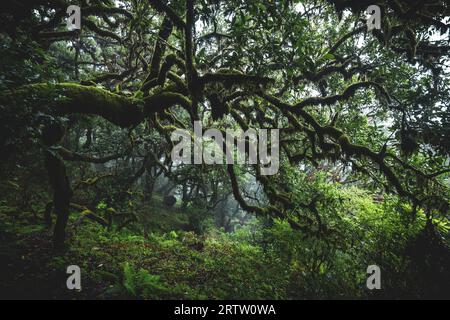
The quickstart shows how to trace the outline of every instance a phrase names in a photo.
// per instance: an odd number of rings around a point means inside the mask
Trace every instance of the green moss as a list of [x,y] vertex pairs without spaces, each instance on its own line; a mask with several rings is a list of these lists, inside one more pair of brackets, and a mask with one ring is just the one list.
[[127,97],[112,93],[101,88],[90,86],[86,86],[74,83],[65,83],[55,84],[41,83],[37,84],[27,85],[13,91],[0,92],[0,103],[8,105],[28,105],[33,113],[39,110],[45,112],[52,111],[60,115],[76,113],[96,115],[100,116],[121,127],[129,127],[140,123],[144,118],[144,108],[147,115],[162,111],[174,105],[180,105],[190,111],[191,105],[191,101],[183,95],[179,93],[168,91],[158,92],[142,100],[134,97]]
[[350,141],[347,135],[344,134],[340,136],[338,140],[341,145],[346,146],[350,145]]
[[115,94],[101,88],[90,86],[86,86],[74,83],[61,83],[57,84],[39,83],[24,86],[14,91],[2,92],[0,95],[0,102],[7,104],[24,104],[30,107],[31,111],[52,111],[58,114],[67,114],[76,113],[97,115],[103,117],[115,124],[123,127],[127,127],[138,123],[143,120],[143,115],[140,106],[140,100]]
[[150,114],[156,112],[160,112],[172,106],[179,105],[190,111],[191,106],[191,101],[181,94],[174,92],[162,92],[157,94],[150,96],[145,99],[145,113]]

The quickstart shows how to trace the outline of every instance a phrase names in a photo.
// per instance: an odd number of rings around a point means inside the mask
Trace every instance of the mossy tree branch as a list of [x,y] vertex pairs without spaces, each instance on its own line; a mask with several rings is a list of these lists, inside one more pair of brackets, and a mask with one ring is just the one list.
[[22,104],[30,107],[35,112],[41,111],[54,113],[56,115],[81,114],[100,116],[114,124],[124,128],[134,126],[142,122],[146,116],[163,111],[175,105],[180,105],[188,110],[191,108],[191,101],[181,94],[172,92],[162,92],[142,99],[138,99],[122,96],[97,87],[85,86],[73,83],[49,84],[43,83],[23,86],[17,89],[13,90],[4,91],[0,93],[0,102],[4,105],[18,105]]
[[143,101],[118,95],[97,87],[85,86],[74,83],[62,83],[56,84],[40,83],[38,84],[26,85],[13,90],[0,92],[0,101],[5,105],[13,104],[18,105],[22,104],[31,107],[35,112],[40,111],[48,111],[53,112],[58,115],[77,114],[97,115],[121,127],[129,127],[140,123],[144,118],[142,106]]
[[185,23],[172,8],[162,2],[163,1],[157,0],[149,0],[149,4],[157,11],[161,13],[166,14],[169,19],[171,19],[171,20],[178,29],[183,30],[185,29],[186,25]]
[[[147,83],[153,79],[157,78],[159,74],[161,62],[163,55],[164,55],[166,46],[164,44],[168,39],[173,30],[173,25],[171,21],[168,17],[165,17],[161,25],[155,45],[150,66],[150,70],[149,74],[145,80],[143,84]],[[142,91],[146,91],[143,88]]]

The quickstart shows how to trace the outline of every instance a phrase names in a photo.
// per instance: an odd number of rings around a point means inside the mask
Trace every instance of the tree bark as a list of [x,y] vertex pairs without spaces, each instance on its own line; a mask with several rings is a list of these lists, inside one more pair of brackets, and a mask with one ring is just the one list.
[[64,244],[66,236],[66,227],[69,216],[69,210],[70,200],[72,196],[72,192],[69,181],[66,174],[66,169],[62,160],[57,157],[51,152],[47,150],[45,153],[45,162],[49,177],[50,183],[53,189],[53,198],[54,210],[57,216],[53,234],[53,241],[55,248],[61,248]]
[[66,227],[69,216],[70,199],[72,198],[72,191],[66,172],[66,167],[63,160],[56,151],[51,149],[52,147],[60,144],[63,140],[66,133],[66,130],[61,123],[52,123],[45,126],[42,132],[42,139],[44,143],[48,148],[44,151],[45,161],[45,165],[48,175],[50,184],[53,189],[53,207],[56,214],[56,222],[53,231],[53,244],[56,249],[60,249],[64,246],[64,242],[66,238]]

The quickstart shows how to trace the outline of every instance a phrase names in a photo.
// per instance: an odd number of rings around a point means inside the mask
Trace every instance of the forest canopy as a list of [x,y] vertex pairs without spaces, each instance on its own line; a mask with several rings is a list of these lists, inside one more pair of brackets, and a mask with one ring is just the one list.
[[[213,267],[219,251],[241,255],[243,274],[251,274],[250,261],[264,262],[265,269],[256,276],[263,278],[285,275],[278,288],[238,288],[234,294],[222,284],[189,289],[192,298],[283,298],[366,297],[361,280],[369,264],[378,264],[387,274],[385,297],[449,297],[450,240],[450,7],[446,1],[232,0],[145,0],[13,1],[5,1],[0,17],[0,91],[2,224],[18,232],[30,225],[41,225],[43,241],[52,240],[47,255],[65,254],[68,250],[84,250],[89,246],[77,238],[111,237],[107,244],[125,241],[133,248],[135,235],[152,242],[163,253],[167,241],[179,242],[187,251],[198,245]],[[194,122],[200,122],[205,130],[279,130],[279,171],[273,175],[264,175],[259,164],[182,164],[172,160],[173,132],[179,129],[194,135]],[[187,288],[171,293],[162,285],[150,293],[136,289],[139,272],[127,263],[123,269],[133,296],[146,298],[177,297]],[[366,9],[373,4],[381,8],[380,28],[368,29]],[[80,6],[80,29],[68,29],[68,6]],[[164,281],[183,282],[162,274]],[[204,148],[209,149],[214,141],[203,141]]]

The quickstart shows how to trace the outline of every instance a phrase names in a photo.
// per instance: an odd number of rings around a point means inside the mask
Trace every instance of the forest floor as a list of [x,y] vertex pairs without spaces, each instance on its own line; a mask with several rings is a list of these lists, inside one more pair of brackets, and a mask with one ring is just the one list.
[[[384,284],[393,283],[392,289],[372,294],[365,290],[365,268],[360,267],[361,262],[352,260],[353,256],[345,256],[345,252],[339,252],[337,256],[341,264],[329,269],[317,268],[315,263],[308,265],[309,254],[317,243],[304,242],[299,245],[301,234],[294,234],[287,223],[275,223],[262,234],[251,226],[227,233],[212,226],[200,235],[186,229],[189,219],[179,208],[165,209],[156,197],[152,207],[147,209],[148,225],[144,231],[141,225],[144,218],[140,217],[139,223],[119,231],[114,228],[110,230],[90,220],[85,220],[75,227],[80,214],[72,213],[68,229],[67,245],[64,251],[58,253],[53,249],[51,231],[46,228],[41,213],[26,212],[0,204],[0,299],[237,299],[338,299],[347,298],[358,299],[392,297],[420,297],[425,295],[413,286],[403,287],[399,283],[399,273],[386,274]],[[448,288],[445,284],[449,274],[439,269],[431,269],[436,271],[429,275],[430,283],[441,285],[432,294],[439,297],[448,296]],[[79,266],[81,271],[81,291],[69,290],[66,283],[69,276],[66,271],[70,265]],[[441,257],[440,253],[433,257]],[[297,254],[294,260],[293,252]]]
[[[167,256],[170,252],[163,252],[159,253],[152,249],[151,242],[162,244],[162,238],[147,239],[129,232],[109,232],[105,229],[88,220],[82,225],[75,228],[69,228],[67,246],[63,253],[54,251],[51,239],[51,231],[45,227],[43,221],[30,212],[20,212],[14,208],[2,206],[0,212],[0,299],[8,299],[19,298],[23,299],[112,298],[120,298],[125,295],[129,298],[127,290],[121,290],[124,283],[124,268],[125,264],[129,273],[134,271],[129,265],[151,266],[155,260]],[[164,208],[157,199],[153,210],[145,219],[147,228],[160,234],[185,228],[187,218],[174,209]],[[82,272],[82,290],[78,292],[67,289],[66,282],[68,275],[65,268],[70,265],[80,265]],[[71,222],[75,221],[78,214],[72,214]],[[177,234],[173,231],[168,237],[176,238]],[[152,279],[158,287],[158,280]]]
[[[275,273],[271,268],[277,266],[266,263],[262,257],[260,248],[241,241],[232,240],[229,235],[218,231],[201,236],[194,233],[179,230],[184,227],[186,218],[175,212],[169,213],[162,210],[152,214],[152,228],[159,232],[150,232],[146,237],[127,230],[111,231],[93,222],[86,220],[81,226],[69,228],[67,246],[63,253],[57,253],[53,250],[50,231],[45,228],[43,221],[30,212],[18,212],[17,209],[0,206],[0,299],[43,299],[187,299],[274,298],[283,296],[285,288],[272,286],[271,282],[284,283],[278,279],[271,279],[267,276]],[[67,289],[66,281],[69,276],[66,272],[68,265],[78,265],[81,270],[81,291]],[[72,223],[78,214],[72,214]]]
[[5,221],[3,215],[1,220],[0,253],[0,299],[40,299],[63,298],[70,298],[70,291],[63,290],[63,286],[58,284],[65,284],[65,270],[51,267],[54,260],[53,247],[51,241],[51,234],[42,227],[36,226],[32,228],[24,226],[21,231],[13,227]]

